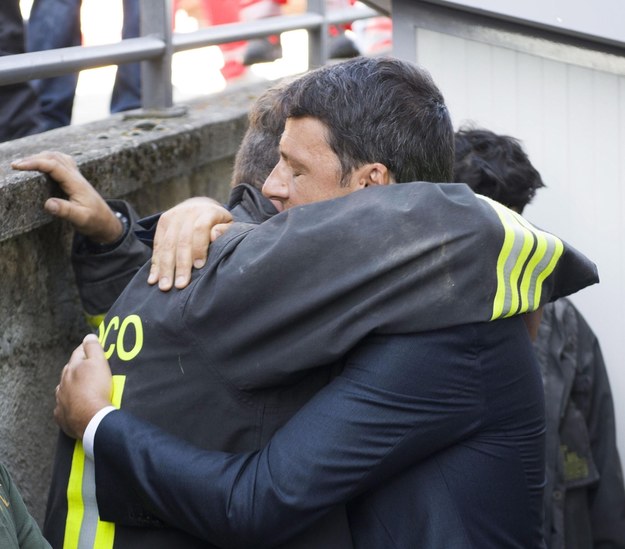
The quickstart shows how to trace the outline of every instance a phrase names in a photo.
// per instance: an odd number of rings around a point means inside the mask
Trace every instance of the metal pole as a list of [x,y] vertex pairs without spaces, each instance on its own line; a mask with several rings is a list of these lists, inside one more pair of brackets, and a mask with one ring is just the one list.
[[152,60],[148,60],[141,63],[142,92],[142,109],[158,110],[171,108],[173,104],[172,69],[172,57],[173,53],[172,40],[172,32],[173,16],[171,0],[140,0],[141,36],[154,36],[164,41],[165,49],[161,57]]
[[146,38],[129,38],[117,43],[94,46],[79,46],[20,54],[8,55],[0,57],[0,85],[4,85],[27,81],[37,78],[47,78],[102,66],[114,65],[124,62],[134,62],[152,58],[160,59],[164,49],[162,41],[152,37]]
[[323,23],[315,29],[308,30],[309,44],[309,69],[317,68],[326,64],[328,58],[329,44],[329,40],[328,25],[326,15],[326,0],[308,0],[307,5],[308,12],[319,14],[323,17]]

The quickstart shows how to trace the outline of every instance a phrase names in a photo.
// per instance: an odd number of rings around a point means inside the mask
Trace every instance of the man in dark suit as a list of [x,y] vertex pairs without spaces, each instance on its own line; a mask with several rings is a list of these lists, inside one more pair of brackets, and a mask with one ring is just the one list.
[[[323,533],[313,521],[322,519],[333,506],[375,487],[384,478],[415,464],[406,474],[412,484],[384,487],[350,503],[351,536],[357,545],[366,546],[368,527],[405,542],[425,536],[429,546],[444,542],[497,548],[505,539],[522,546],[539,545],[543,418],[540,383],[524,324],[518,317],[486,325],[484,321],[536,309],[544,299],[579,289],[595,279],[594,268],[550,234],[522,230],[514,216],[474,196],[465,186],[402,185],[351,194],[354,189],[412,180],[424,168],[444,182],[450,175],[453,132],[442,98],[426,74],[399,61],[362,59],[322,69],[298,81],[281,146],[281,159],[265,185],[265,193],[283,213],[254,230],[235,226],[214,243],[207,265],[196,273],[186,292],[148,295],[137,287],[126,289],[100,329],[105,352],[87,340],[66,366],[58,394],[57,418],[68,434],[81,437],[88,422],[90,434],[96,428],[95,459],[98,506],[102,518],[131,526],[169,524],[200,538],[223,545],[277,544],[308,528],[308,535]],[[315,396],[301,413],[263,451],[237,457],[206,453],[201,462],[195,449],[152,430],[124,412],[105,413],[111,390],[107,354],[115,373],[113,397],[127,409],[204,448],[236,434],[225,398],[264,417],[260,430],[251,434],[263,442],[291,413],[271,419],[276,405],[292,397],[295,409],[318,388],[302,372],[347,354],[343,374]],[[201,375],[217,405],[210,421],[193,421],[188,431],[180,432],[180,422],[208,399],[202,392],[183,402],[178,388]],[[497,258],[509,251],[505,265],[524,265],[523,283],[513,288],[498,278]],[[529,259],[502,245],[517,237],[541,240]],[[406,528],[387,503],[411,505],[420,529]],[[107,456],[112,432],[117,453],[129,456],[119,471]],[[343,268],[373,249],[380,264],[366,262],[353,272]],[[468,251],[481,248],[489,268],[468,259]],[[130,492],[117,503],[113,479],[119,479]],[[308,255],[317,254],[314,273],[301,269]],[[329,256],[328,246],[339,238],[341,257]],[[345,546],[353,541],[331,536],[330,547]],[[431,520],[443,512],[450,518],[446,528]],[[167,540],[172,530],[156,530],[153,539]],[[436,127],[418,123],[425,109]],[[368,511],[384,525],[361,521]],[[374,272],[387,273],[378,284],[370,282]],[[565,272],[581,278],[562,284]],[[131,472],[126,465],[149,459]],[[370,141],[353,130],[362,126]],[[218,330],[228,316],[229,331]],[[573,260],[573,271],[560,267]],[[328,115],[328,100],[336,109]]]

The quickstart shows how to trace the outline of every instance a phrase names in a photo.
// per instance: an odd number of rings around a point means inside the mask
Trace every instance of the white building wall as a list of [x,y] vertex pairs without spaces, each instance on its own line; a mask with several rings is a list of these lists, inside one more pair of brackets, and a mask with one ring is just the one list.
[[601,283],[572,297],[598,336],[606,362],[615,400],[618,442],[622,462],[625,457],[625,369],[622,354],[625,332],[623,319],[625,308],[625,214],[625,77],[551,60],[489,44],[417,28],[417,61],[430,71],[444,94],[456,128],[467,122],[521,139],[533,163],[540,172],[547,187],[538,191],[535,202],[525,210],[526,217],[538,226],[556,233],[591,258],[598,265]]

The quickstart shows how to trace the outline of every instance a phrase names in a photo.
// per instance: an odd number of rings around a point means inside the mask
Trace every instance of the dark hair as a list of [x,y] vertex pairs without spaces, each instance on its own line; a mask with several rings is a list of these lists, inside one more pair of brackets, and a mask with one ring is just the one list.
[[539,173],[531,163],[519,140],[506,135],[500,135],[488,130],[463,127],[455,135],[455,152],[454,181],[467,183],[475,192],[493,199],[521,213],[525,207],[533,198],[537,189],[545,186]]
[[411,63],[388,57],[358,57],[344,62],[325,66],[310,72],[293,82],[293,96],[288,117],[296,118],[311,116],[323,122],[328,130],[328,144],[340,160],[343,185],[353,170],[367,163],[380,162],[388,168],[396,182],[422,181],[449,182],[452,176],[454,139],[452,123],[442,95],[427,71]]
[[248,183],[260,190],[265,180],[279,160],[279,142],[284,129],[288,111],[290,106],[291,92],[289,85],[292,79],[286,78],[263,92],[254,103],[248,115],[249,126],[236,153],[231,183],[232,187],[242,183]]

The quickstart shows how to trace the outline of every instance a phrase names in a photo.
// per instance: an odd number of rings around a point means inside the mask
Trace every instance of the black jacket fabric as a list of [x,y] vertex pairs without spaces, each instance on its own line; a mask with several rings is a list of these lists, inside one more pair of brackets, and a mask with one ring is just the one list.
[[[201,450],[120,410],[108,414],[98,428],[95,440],[96,491],[102,515],[122,524],[137,516],[156,516],[223,548],[275,547],[300,533],[337,505],[345,503],[355,549],[449,549],[543,548],[542,515],[542,490],[544,482],[544,401],[540,372],[523,319],[516,317],[489,323],[468,324],[430,332],[365,337],[345,359],[342,373],[314,396],[260,451],[234,454]],[[329,548],[345,547],[339,538],[331,540]]]
[[104,252],[96,253],[93,246],[84,236],[75,233],[72,249],[72,263],[79,293],[86,318],[89,324],[96,329],[112,305],[139,270],[151,258],[151,247],[138,236],[143,227],[137,214],[129,204],[120,200],[107,200],[108,204],[113,210],[122,213],[128,220],[130,228],[117,246]]
[[545,306],[542,320],[535,346],[543,375],[546,405],[547,453],[546,465],[548,482],[544,494],[545,518],[545,538],[550,549],[625,549],[625,492],[622,472],[616,441],[614,407],[607,372],[597,338],[581,314],[567,298]]
[[[440,329],[475,322],[483,322],[532,310],[550,300],[578,290],[597,281],[595,264],[555,237],[531,227],[525,220],[491,201],[478,197],[465,185],[416,183],[363,190],[342,198],[293,208],[257,225],[237,223],[211,247],[207,266],[194,272],[189,288],[164,293],[146,283],[149,265],[142,267],[114,304],[99,328],[100,339],[115,376],[114,404],[202,448],[235,452],[256,450],[335,374],[333,364],[368,334],[398,334]],[[109,525],[99,528],[92,465],[82,454],[82,447],[61,435],[45,527],[54,547],[72,535],[81,547],[99,546],[98,531],[116,548],[136,544],[137,529]],[[141,547],[197,546],[191,538],[172,530],[141,531]],[[349,535],[340,515],[329,530],[317,526],[290,546],[329,546],[323,541]],[[138,524],[150,524],[150,518],[134,517]]]
[[[140,218],[130,204],[124,201],[111,199],[106,201],[113,210],[122,214],[128,219],[129,229],[117,246],[104,252],[95,251],[93,247],[84,236],[75,233],[72,252],[72,263],[82,304],[88,322],[95,330],[117,298],[139,270],[151,257],[151,248],[160,213],[144,218]],[[229,198],[228,206],[233,216],[238,222],[251,223],[262,223],[277,213],[271,202],[264,198],[256,188],[242,183],[233,189]]]

